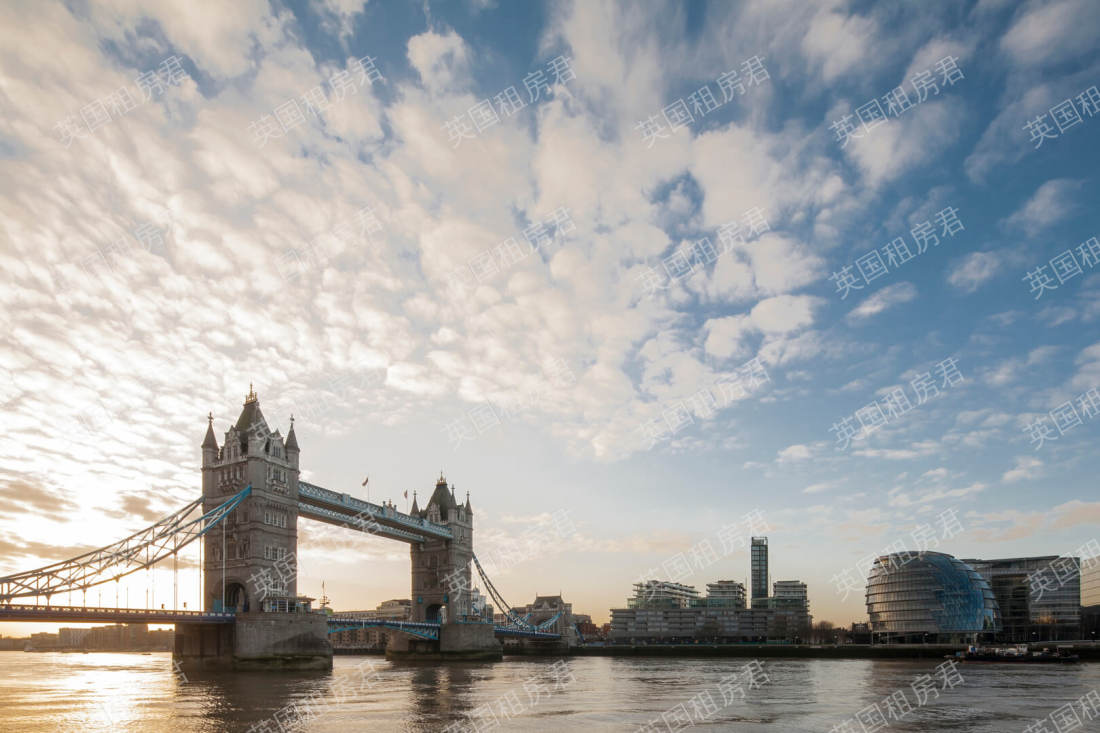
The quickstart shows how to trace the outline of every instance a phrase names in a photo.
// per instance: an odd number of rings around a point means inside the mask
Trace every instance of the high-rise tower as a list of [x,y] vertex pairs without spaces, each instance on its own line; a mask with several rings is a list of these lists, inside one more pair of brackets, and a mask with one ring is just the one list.
[[257,396],[251,387],[237,422],[226,431],[223,445],[219,447],[214,432],[212,414],[202,446],[203,511],[210,511],[250,484],[253,492],[218,527],[205,537],[203,605],[206,610],[235,609],[239,612],[268,610],[277,611],[295,610],[297,567],[296,559],[299,450],[292,423],[285,442],[278,431],[271,432],[261,411]]
[[751,537],[751,553],[750,557],[751,567],[751,598],[752,606],[756,607],[758,603],[764,605],[768,596],[768,542],[767,537]]

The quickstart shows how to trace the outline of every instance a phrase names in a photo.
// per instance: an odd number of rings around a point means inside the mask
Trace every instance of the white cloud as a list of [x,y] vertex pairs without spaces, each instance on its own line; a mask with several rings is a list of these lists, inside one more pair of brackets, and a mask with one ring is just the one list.
[[1042,184],[1023,206],[1003,221],[1006,225],[1023,231],[1032,236],[1065,219],[1076,207],[1075,194],[1081,187],[1082,181],[1070,179],[1053,179]]
[[950,284],[964,293],[973,293],[983,284],[996,275],[1001,266],[1002,260],[993,252],[973,252],[964,257],[960,263],[951,269],[947,279]]
[[1100,23],[1100,15],[1097,4],[1088,0],[1056,0],[1052,2],[1039,2],[1034,0],[1025,5],[1011,26],[1001,38],[1000,46],[1005,55],[1019,66],[1044,66],[1092,52],[1095,48],[1095,29]]
[[468,53],[466,44],[460,36],[451,29],[442,34],[430,31],[411,37],[408,42],[408,58],[410,63],[418,73],[425,87],[432,92],[437,94],[446,91],[462,91],[468,83]]
[[709,320],[703,325],[706,334],[705,347],[707,354],[722,359],[747,356],[750,352],[748,339],[757,334],[763,334],[769,338],[796,332],[813,324],[815,309],[825,302],[819,297],[800,295],[782,295],[762,300],[753,307],[749,314],[723,317]]
[[868,131],[859,138],[851,138],[845,149],[848,156],[860,169],[868,185],[873,187],[896,179],[906,173],[939,158],[940,153],[958,137],[967,114],[965,103],[956,97],[941,95],[937,100],[930,99],[905,113],[902,117],[892,118]]
[[794,444],[779,451],[777,455],[777,459],[779,463],[785,463],[796,462],[810,459],[812,455],[810,447],[803,444]]
[[815,309],[823,303],[823,299],[813,296],[782,295],[760,301],[750,312],[750,318],[754,327],[766,334],[782,334],[802,329],[813,323]]
[[819,482],[809,485],[803,489],[803,492],[808,494],[824,492],[840,484],[838,481],[822,481],[824,482]]
[[1002,481],[1008,483],[1026,479],[1033,479],[1037,474],[1039,469],[1044,463],[1037,458],[1030,456],[1016,457],[1014,467],[1003,474]]
[[850,321],[858,321],[867,319],[896,305],[914,300],[917,296],[917,288],[910,282],[901,282],[880,289],[866,298],[847,315]]
[[855,15],[846,15],[830,9],[822,9],[813,19],[802,41],[802,49],[813,70],[820,70],[823,81],[831,82],[858,65],[865,73],[868,59],[874,59],[878,28],[872,18]]
[[720,359],[725,359],[733,357],[740,358],[749,354],[749,350],[743,339],[754,331],[751,321],[747,316],[730,316],[721,318],[708,320],[705,325],[706,336],[705,345],[706,352],[710,355]]
[[937,451],[940,447],[936,441],[919,441],[914,443],[908,448],[887,448],[879,449],[865,448],[854,450],[853,455],[865,457],[871,457],[884,458],[888,460],[906,460],[931,455]]

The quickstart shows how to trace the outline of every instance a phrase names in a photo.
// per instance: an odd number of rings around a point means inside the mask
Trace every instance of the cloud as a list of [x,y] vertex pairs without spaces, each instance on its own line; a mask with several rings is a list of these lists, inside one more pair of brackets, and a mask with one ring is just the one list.
[[754,327],[766,334],[783,334],[802,329],[812,324],[814,319],[814,310],[823,303],[823,299],[813,296],[802,296],[784,295],[763,300],[753,307],[749,317]]
[[956,97],[942,96],[934,100],[930,99],[908,111],[901,117],[894,117],[866,132],[859,138],[852,137],[844,149],[847,155],[860,170],[868,186],[875,187],[897,178],[937,159],[939,154],[958,137],[967,116],[965,103]]
[[853,321],[865,320],[896,305],[914,300],[917,296],[917,288],[910,282],[901,282],[882,288],[866,298],[848,314],[848,320]]
[[817,296],[793,295],[782,295],[764,299],[757,303],[747,315],[728,316],[709,320],[703,325],[706,336],[704,347],[708,355],[721,359],[746,356],[750,351],[748,340],[756,334],[763,334],[769,337],[776,337],[795,332],[812,325],[815,311],[824,301]]
[[1023,456],[1015,458],[1015,467],[1003,473],[1002,481],[1007,483],[1034,478],[1038,472],[1037,470],[1043,465],[1042,461],[1034,457],[1028,456]]
[[814,16],[802,40],[802,48],[812,71],[819,71],[824,82],[831,83],[857,65],[865,72],[865,62],[874,56],[877,28],[873,18],[853,14],[849,15],[824,8]]
[[794,444],[779,451],[777,457],[779,463],[785,463],[796,462],[810,459],[812,455],[809,446],[802,444]]
[[982,377],[987,384],[994,387],[1003,387],[1019,380],[1024,372],[1028,369],[1046,364],[1057,352],[1059,348],[1052,346],[1040,346],[1029,351],[1026,357],[1012,357],[982,371]]
[[468,52],[466,44],[460,36],[451,29],[442,34],[430,31],[411,37],[408,42],[408,60],[419,75],[424,86],[433,93],[437,94],[447,91],[461,91],[468,82]]
[[755,331],[750,318],[746,316],[731,316],[708,320],[705,325],[706,336],[705,343],[705,349],[708,354],[720,359],[735,357],[739,358],[748,354],[749,350],[743,339]]
[[936,441],[917,441],[908,448],[885,448],[879,449],[863,448],[852,451],[853,455],[864,457],[875,457],[890,460],[909,460],[934,454],[940,447]]
[[1036,511],[1005,510],[994,512],[983,512],[980,519],[988,524],[1003,524],[1007,526],[994,528],[982,527],[970,531],[975,539],[982,542],[1001,542],[1016,541],[1032,537],[1045,531],[1051,533],[1056,537],[1063,537],[1064,533],[1059,531],[1081,526],[1094,526],[1100,522],[1100,502],[1090,502],[1076,499],[1059,504],[1048,510]]
[[1025,5],[1015,18],[1013,24],[1001,37],[1000,46],[1003,53],[1017,65],[1030,67],[1044,66],[1086,54],[1095,49],[1095,35],[1092,31],[1100,24],[1100,13],[1095,3],[1088,0],[1065,0],[1050,2],[1039,2],[1034,0]]
[[76,510],[77,506],[67,495],[64,491],[49,488],[20,478],[6,477],[0,480],[0,504],[7,509],[16,509],[20,511],[31,511],[36,513],[53,512],[62,514]]
[[1082,181],[1070,179],[1053,179],[1042,184],[1021,208],[1005,219],[1003,224],[1011,228],[1021,230],[1030,236],[1034,236],[1049,227],[1063,220],[1076,208],[1075,195],[1082,185]]
[[839,481],[824,481],[811,484],[803,489],[803,493],[810,494],[823,492],[835,487],[835,486],[839,485]]
[[904,492],[897,492],[889,501],[890,506],[905,507],[932,503],[944,499],[960,499],[983,491],[988,486],[980,481],[965,487],[954,489],[933,488],[920,491],[914,495]]
[[981,285],[996,275],[1001,266],[1001,259],[994,252],[973,252],[964,257],[958,265],[952,268],[947,279],[950,284],[962,292],[968,294],[975,292]]

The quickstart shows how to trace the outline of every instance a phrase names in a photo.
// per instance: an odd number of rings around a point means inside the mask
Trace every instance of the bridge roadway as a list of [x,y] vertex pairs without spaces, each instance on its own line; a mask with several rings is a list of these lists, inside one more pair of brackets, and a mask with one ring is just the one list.
[[[235,623],[236,617],[235,613],[204,612],[184,610],[82,607],[22,604],[1,604],[0,609],[0,621],[72,622],[83,623],[143,623],[166,624],[206,623]],[[408,622],[338,616],[329,618],[329,634],[350,629],[379,627],[411,634],[424,638],[437,639],[440,624],[428,622]],[[515,627],[494,626],[494,634],[499,637],[513,637],[552,640],[561,639],[559,634],[523,629]]]
[[[382,628],[399,631],[423,638],[432,639],[438,639],[440,624],[431,622],[412,622],[376,619],[357,620],[353,617],[339,616],[329,617],[329,634],[337,633],[341,631],[363,628]],[[561,634],[494,625],[494,635],[498,637],[512,637],[549,640],[561,640]],[[462,623],[477,623],[475,622],[458,622]]]
[[333,491],[299,480],[299,516],[339,526],[343,526],[412,544],[420,544],[430,537],[452,539],[451,527],[430,522],[425,519],[399,512],[393,506],[383,506],[364,501],[346,494]]
[[91,623],[101,622],[114,623],[145,623],[168,624],[203,623],[235,623],[235,614],[181,610],[112,608],[3,604],[0,608],[0,621],[13,621],[70,622]]

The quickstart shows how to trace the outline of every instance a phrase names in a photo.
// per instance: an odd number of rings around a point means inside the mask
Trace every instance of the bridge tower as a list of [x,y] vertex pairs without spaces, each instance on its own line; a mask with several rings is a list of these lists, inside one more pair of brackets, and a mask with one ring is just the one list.
[[423,543],[410,545],[412,575],[412,620],[458,622],[471,615],[471,563],[473,552],[473,514],[468,495],[464,506],[457,503],[453,486],[449,487],[442,473],[431,497],[423,509],[419,509],[415,500],[410,514],[451,527],[453,539],[429,538]]
[[208,511],[251,484],[252,494],[223,521],[224,530],[216,529],[205,537],[204,568],[204,606],[206,610],[233,609],[244,611],[296,611],[296,569],[299,450],[293,427],[293,418],[285,442],[278,430],[271,431],[261,411],[257,396],[251,387],[237,422],[226,431],[223,444],[220,448],[214,435],[212,414],[202,446],[203,511]]

